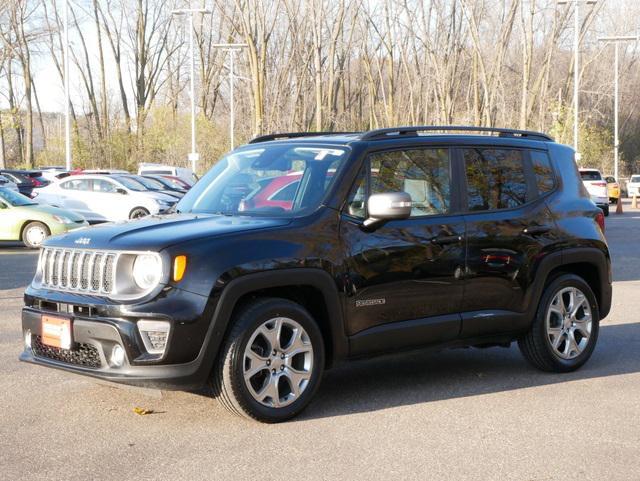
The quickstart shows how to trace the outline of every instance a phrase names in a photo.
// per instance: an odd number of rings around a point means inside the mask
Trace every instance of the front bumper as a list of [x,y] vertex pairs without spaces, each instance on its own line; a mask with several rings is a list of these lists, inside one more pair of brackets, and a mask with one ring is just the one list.
[[[22,311],[23,338],[30,331],[30,348],[25,341],[25,348],[20,357],[21,361],[64,370],[105,380],[138,386],[166,389],[193,389],[201,387],[208,379],[213,360],[208,346],[212,324],[208,308],[204,307],[199,316],[190,319],[191,323],[177,312],[173,317],[157,312],[163,303],[154,302],[144,312],[118,311],[116,306],[92,306],[45,301],[28,294],[25,298],[26,306]],[[171,323],[166,349],[163,354],[148,354],[135,322],[140,319],[161,319]],[[72,323],[72,345],[70,350],[47,346],[42,343],[42,315],[70,318]],[[124,363],[117,367],[111,358],[115,345],[122,347],[125,353]],[[175,294],[182,298],[186,295],[178,290]]]

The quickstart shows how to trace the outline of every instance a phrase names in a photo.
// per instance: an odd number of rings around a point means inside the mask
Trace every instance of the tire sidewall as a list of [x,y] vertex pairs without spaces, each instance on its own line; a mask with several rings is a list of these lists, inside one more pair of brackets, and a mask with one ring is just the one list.
[[[557,278],[550,283],[543,294],[537,315],[538,333],[542,338],[545,349],[553,363],[561,370],[568,371],[576,369],[584,364],[591,356],[595,348],[599,333],[599,326],[600,318],[598,306],[596,298],[588,284],[579,277],[571,274],[566,274]],[[592,327],[587,347],[581,354],[572,359],[564,359],[557,355],[550,342],[546,326],[546,314],[553,297],[562,289],[568,287],[574,287],[580,290],[586,297],[590,305],[592,317]]]
[[[252,319],[241,315],[239,320],[244,323],[242,332],[231,346],[230,359],[230,370],[225,369],[225,378],[227,373],[231,373],[232,378],[224,381],[230,381],[238,401],[243,409],[252,413],[252,415],[265,422],[279,422],[295,416],[307,406],[317,390],[322,375],[324,364],[324,344],[322,335],[316,323],[307,311],[301,306],[289,301],[274,300],[262,308]],[[245,349],[255,330],[266,321],[276,317],[286,317],[294,320],[302,326],[310,337],[314,353],[312,374],[309,383],[299,399],[287,406],[279,408],[271,408],[263,405],[254,399],[248,389],[244,380],[243,362]]]
[[[134,220],[148,216],[150,213],[146,208],[140,207],[135,207],[130,213],[129,218],[130,220]],[[133,215],[137,212],[142,212],[145,214],[143,215],[135,216]]]

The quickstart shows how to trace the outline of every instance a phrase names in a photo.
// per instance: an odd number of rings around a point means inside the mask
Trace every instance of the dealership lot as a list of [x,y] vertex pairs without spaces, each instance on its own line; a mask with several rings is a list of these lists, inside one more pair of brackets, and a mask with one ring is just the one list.
[[[544,374],[532,369],[519,354],[517,347],[412,353],[341,366],[327,373],[318,396],[302,416],[286,424],[269,427],[230,416],[216,402],[198,393],[158,392],[115,388],[78,376],[19,363],[17,357],[21,349],[20,316],[22,290],[30,280],[37,258],[36,252],[6,245],[0,247],[0,451],[0,479],[244,479],[248,478],[333,479],[531,479],[637,479],[640,463],[640,326],[640,212],[627,209],[626,215],[607,217],[607,232],[614,263],[614,306],[601,328],[599,343],[592,359],[579,371],[568,375]],[[144,417],[133,413],[135,406],[155,411]]]

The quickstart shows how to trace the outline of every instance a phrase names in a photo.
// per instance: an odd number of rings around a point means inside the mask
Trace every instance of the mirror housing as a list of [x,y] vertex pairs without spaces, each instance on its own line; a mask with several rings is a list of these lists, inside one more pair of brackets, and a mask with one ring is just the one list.
[[117,188],[116,191],[118,193],[123,195],[127,195],[127,191],[126,190],[121,188]]
[[369,197],[367,203],[367,208],[369,217],[363,222],[363,226],[368,229],[373,229],[391,220],[400,220],[409,218],[412,210],[412,200],[410,194],[403,192],[392,192],[388,193],[374,194]]

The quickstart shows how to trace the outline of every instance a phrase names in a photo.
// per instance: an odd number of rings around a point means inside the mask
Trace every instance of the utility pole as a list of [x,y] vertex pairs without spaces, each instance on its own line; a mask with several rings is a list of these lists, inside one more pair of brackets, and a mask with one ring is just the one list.
[[588,5],[593,5],[597,3],[596,0],[559,0],[557,3],[561,5],[568,4],[573,4],[574,8],[574,91],[573,95],[574,113],[574,130],[573,134],[574,138],[574,149],[576,153],[576,160],[579,160],[579,144],[578,140],[579,134],[579,79],[580,75],[579,70],[579,54],[580,32],[580,22],[579,7],[580,3],[584,3]]
[[614,44],[615,53],[614,60],[614,177],[618,182],[619,168],[619,43],[633,41],[637,42],[640,39],[636,36],[611,36],[609,37],[601,37],[597,40]]
[[199,160],[199,155],[196,148],[195,110],[195,60],[194,45],[193,30],[194,32],[193,18],[194,14],[199,13],[203,15],[211,13],[211,10],[205,9],[196,9],[190,8],[188,9],[176,9],[171,11],[173,15],[188,15],[189,20],[188,24],[189,34],[190,56],[190,88],[191,110],[191,151],[188,156],[188,158],[191,162],[191,169],[195,174],[197,170],[197,163]]
[[63,12],[64,20],[64,86],[65,108],[65,167],[67,171],[71,171],[71,163],[72,165],[71,152],[70,123],[70,88],[69,67],[70,63],[69,56],[69,32],[68,9],[68,0],[64,0],[64,6]]
[[248,45],[243,43],[222,43],[220,44],[214,44],[213,47],[223,49],[229,52],[229,78],[230,100],[230,150],[233,150],[235,145],[234,139],[235,119],[234,85],[234,81],[235,77],[234,68],[235,55],[240,49],[248,47]]

